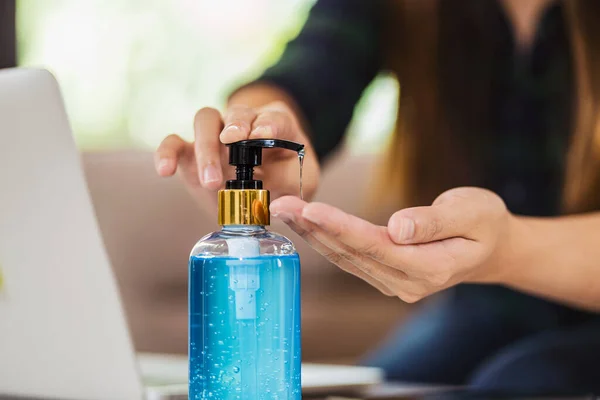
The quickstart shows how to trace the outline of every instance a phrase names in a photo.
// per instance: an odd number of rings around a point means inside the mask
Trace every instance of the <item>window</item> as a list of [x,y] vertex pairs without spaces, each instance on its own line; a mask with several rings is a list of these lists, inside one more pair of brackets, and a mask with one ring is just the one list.
[[[166,134],[176,132],[191,140],[193,114],[202,106],[222,107],[229,91],[237,84],[253,78],[279,57],[287,41],[299,31],[314,0],[127,0],[113,1],[89,0],[19,0],[18,7],[19,60],[22,66],[43,66],[54,73],[60,83],[78,144],[84,149],[133,147],[154,148]],[[350,131],[349,142],[354,149],[375,150],[381,147],[391,128],[395,114],[397,87],[392,78],[382,77],[373,83],[357,109],[358,116]]]

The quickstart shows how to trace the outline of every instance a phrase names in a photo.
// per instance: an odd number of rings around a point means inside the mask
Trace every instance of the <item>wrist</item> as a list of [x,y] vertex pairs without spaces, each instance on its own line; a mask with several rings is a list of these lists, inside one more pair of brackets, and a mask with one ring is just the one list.
[[242,105],[254,108],[258,108],[274,102],[282,102],[296,112],[297,107],[295,102],[289,94],[283,89],[273,84],[266,82],[257,81],[248,84],[237,89],[229,96],[227,104],[229,107],[233,105]]
[[507,212],[505,220],[499,232],[495,248],[477,273],[469,281],[473,283],[481,283],[503,285],[509,285],[522,266],[526,264],[528,249],[530,245],[529,241],[532,236],[531,229],[526,217],[518,216]]
[[499,252],[496,262],[496,272],[493,278],[493,283],[511,286],[520,274],[531,262],[531,258],[532,250],[535,246],[533,242],[535,236],[535,225],[531,223],[533,218],[509,214],[505,240]]

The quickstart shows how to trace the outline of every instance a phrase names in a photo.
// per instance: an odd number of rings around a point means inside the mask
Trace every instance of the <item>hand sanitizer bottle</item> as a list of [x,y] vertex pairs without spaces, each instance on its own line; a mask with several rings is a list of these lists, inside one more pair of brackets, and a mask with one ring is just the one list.
[[253,179],[253,167],[261,165],[263,148],[285,148],[303,154],[304,145],[280,140],[265,139],[261,140],[246,140],[229,145],[229,164],[236,166],[236,179],[228,181],[225,189],[219,192],[218,220],[223,230],[206,235],[192,249],[189,266],[189,399],[242,400],[281,399],[301,399],[300,369],[301,365],[300,320],[300,261],[294,246],[287,238],[267,230],[270,221],[269,210],[269,192],[263,189],[261,181]]

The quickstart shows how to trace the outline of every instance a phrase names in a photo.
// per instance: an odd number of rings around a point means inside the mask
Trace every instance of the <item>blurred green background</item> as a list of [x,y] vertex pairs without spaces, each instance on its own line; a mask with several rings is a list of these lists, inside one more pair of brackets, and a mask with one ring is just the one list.
[[[67,108],[78,144],[84,149],[129,148],[154,148],[165,135],[176,132],[188,139],[192,138],[192,120],[196,110],[203,106],[211,106],[223,109],[227,95],[236,85],[250,80],[279,58],[287,41],[298,33],[314,0],[128,0],[112,1],[90,0],[19,0],[17,8],[20,66],[45,67],[53,72],[61,85]],[[376,152],[382,149],[390,135],[396,115],[399,84],[391,77],[383,74],[371,84],[355,111],[355,117],[350,127],[347,143],[354,152]]]

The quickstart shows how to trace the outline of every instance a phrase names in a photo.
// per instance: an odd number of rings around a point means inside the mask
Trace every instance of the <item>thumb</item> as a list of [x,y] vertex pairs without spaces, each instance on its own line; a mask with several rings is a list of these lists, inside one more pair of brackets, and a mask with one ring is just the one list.
[[459,195],[450,191],[441,195],[431,206],[407,208],[394,213],[388,221],[388,234],[393,241],[398,244],[410,244],[425,243],[442,240],[454,237],[462,237],[468,239],[475,239],[472,236],[473,230],[477,225],[486,209],[478,194],[461,193]]

